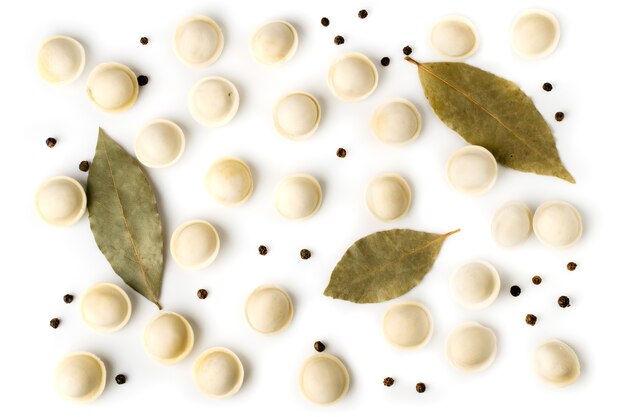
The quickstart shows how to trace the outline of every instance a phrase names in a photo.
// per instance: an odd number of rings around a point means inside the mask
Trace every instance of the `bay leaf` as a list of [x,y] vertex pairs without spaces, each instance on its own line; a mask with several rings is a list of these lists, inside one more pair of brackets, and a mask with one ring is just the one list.
[[461,229],[444,234],[437,234],[405,229],[394,229],[370,234],[356,241],[345,253],[332,272],[329,283],[323,295],[356,303],[377,303],[397,298],[415,287],[429,271],[437,258],[444,242],[448,237]]
[[111,265],[114,271],[133,289],[161,308],[158,300],[160,295],[163,272],[163,238],[162,227],[154,192],[138,162],[100,128],[95,155],[89,170],[87,189],[89,221],[96,243]]
[[450,128],[455,131],[471,144],[482,146],[489,150],[500,164],[516,170],[557,177],[572,183],[576,182],[561,161],[551,129],[532,101],[515,83],[470,65],[458,62],[444,62],[420,63],[407,56],[406,60],[417,65],[420,80],[426,97],[437,116]]

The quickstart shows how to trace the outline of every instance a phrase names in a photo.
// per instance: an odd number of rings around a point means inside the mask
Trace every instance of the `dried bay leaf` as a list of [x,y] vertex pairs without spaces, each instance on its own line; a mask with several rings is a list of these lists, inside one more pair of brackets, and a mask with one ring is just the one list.
[[95,155],[89,171],[87,189],[89,219],[91,229],[98,246],[109,262],[114,270],[128,285],[161,308],[159,301],[163,272],[163,238],[161,222],[154,193],[144,173],[136,160],[100,128]]
[[516,170],[557,177],[575,184],[574,178],[562,164],[551,129],[534,105],[532,101],[515,83],[465,63],[449,62],[419,63],[407,57],[406,60],[417,65],[420,79],[425,95],[437,116],[450,128],[455,131],[471,144],[482,146],[489,150],[500,164]]
[[460,231],[456,230],[445,234],[437,234],[404,229],[394,229],[370,234],[356,241],[345,253],[334,269],[324,295],[357,303],[377,303],[397,298],[415,287],[432,267],[447,237]]

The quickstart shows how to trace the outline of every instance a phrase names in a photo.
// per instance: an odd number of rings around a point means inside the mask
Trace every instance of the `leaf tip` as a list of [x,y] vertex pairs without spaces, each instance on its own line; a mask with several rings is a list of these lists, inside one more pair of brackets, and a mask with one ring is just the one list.
[[444,236],[447,237],[451,235],[455,234],[461,231],[461,230],[459,227],[458,229],[451,231],[445,234]]
[[162,310],[162,307],[158,300],[153,300],[153,302],[157,307],[160,310]]

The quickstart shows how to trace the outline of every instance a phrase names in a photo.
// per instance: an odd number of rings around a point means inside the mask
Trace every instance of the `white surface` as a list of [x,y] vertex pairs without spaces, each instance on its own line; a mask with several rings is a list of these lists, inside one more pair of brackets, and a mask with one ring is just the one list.
[[[71,416],[235,414],[364,415],[416,412],[427,416],[475,413],[518,415],[584,414],[606,406],[614,416],[623,414],[623,327],[625,207],[621,200],[624,180],[623,75],[624,6],[619,3],[554,1],[544,3],[560,18],[562,41],[553,56],[537,61],[520,60],[509,47],[509,26],[519,11],[542,2],[443,1],[429,2],[318,1],[305,3],[279,0],[252,3],[191,1],[158,6],[152,1],[98,2],[16,2],[0,18],[4,50],[2,106],[4,125],[10,128],[2,137],[2,266],[0,415],[41,414]],[[87,175],[78,170],[79,161],[92,158],[99,125],[131,152],[136,131],[147,121],[160,116],[180,124],[189,140],[181,160],[169,169],[146,169],[157,193],[168,247],[171,231],[185,220],[202,217],[218,227],[223,246],[215,263],[203,271],[185,272],[167,255],[161,302],[165,308],[188,316],[197,336],[192,355],[173,367],[155,364],[141,349],[142,328],[158,310],[131,290],[134,313],[128,325],[114,335],[95,334],[79,320],[79,301],[85,289],[99,280],[121,283],[95,245],[86,217],[70,229],[51,229],[37,218],[32,203],[36,185],[51,175],[70,175],[85,183]],[[520,83],[553,127],[561,156],[579,184],[502,168],[496,185],[486,196],[468,197],[454,192],[445,181],[445,162],[451,153],[466,143],[434,117],[422,93],[415,67],[402,61],[402,46],[413,45],[415,59],[437,60],[428,43],[429,30],[439,17],[454,13],[468,16],[478,28],[481,46],[468,62]],[[423,302],[432,313],[435,328],[431,343],[418,351],[398,351],[384,340],[380,323],[389,304],[355,305],[322,296],[331,270],[348,246],[363,235],[391,227],[406,227],[435,232],[463,229],[445,243],[439,259],[421,285],[401,298]],[[585,235],[575,247],[562,252],[544,247],[533,237],[519,248],[501,250],[489,236],[493,211],[511,199],[527,202],[533,210],[545,199],[563,199],[577,205],[584,219]],[[298,390],[298,371],[318,338],[347,364],[353,384],[344,401],[325,409],[308,403]],[[121,114],[105,115],[90,104],[83,90],[88,72],[99,62],[119,61],[150,77],[134,108]],[[110,377],[102,397],[91,405],[66,404],[52,390],[52,372],[58,358],[78,349],[94,352],[105,360]],[[391,66],[381,69],[379,89],[363,103],[343,103],[334,98],[326,86],[326,68],[339,53],[351,50],[367,53],[377,65],[383,55],[391,56]],[[202,12],[216,19],[225,31],[225,53],[211,68],[191,70],[175,58],[170,37],[181,18]],[[498,339],[498,356],[487,372],[463,375],[447,364],[443,351],[445,336],[456,324],[473,319],[495,329]],[[211,346],[227,346],[241,357],[247,377],[238,395],[223,401],[207,399],[194,387],[191,370],[195,357]],[[228,126],[208,129],[193,121],[186,107],[187,92],[198,79],[211,75],[227,76],[241,92],[240,112]],[[87,68],[77,82],[57,89],[38,79],[34,61],[37,43],[56,33],[74,36],[86,46]],[[494,304],[483,311],[471,312],[454,304],[447,285],[451,271],[473,257],[492,261],[502,276],[502,292]],[[398,95],[415,102],[424,118],[421,138],[404,148],[384,147],[369,130],[369,116],[378,103]],[[294,299],[295,316],[290,328],[270,338],[259,335],[246,325],[243,307],[248,293],[266,282],[284,287]],[[293,90],[306,90],[318,97],[324,111],[319,129],[312,138],[299,142],[285,140],[273,131],[271,113],[276,98]],[[203,176],[212,162],[224,156],[240,157],[252,167],[256,188],[249,202],[238,208],[221,207],[203,189]],[[325,197],[320,212],[306,222],[286,222],[273,209],[273,187],[283,176],[300,171],[311,173],[322,182]],[[531,373],[530,358],[534,347],[545,338],[560,338],[577,350],[583,370],[579,382],[562,390],[546,387]],[[396,171],[408,180],[415,196],[408,216],[391,226],[375,220],[364,206],[364,192],[370,178],[382,171]],[[246,46],[252,29],[269,19],[286,19],[297,27],[301,41],[295,57],[285,65],[269,68],[254,63]],[[563,311],[555,302],[561,293],[570,296],[573,306]],[[112,377],[121,372],[129,376],[126,385],[117,386]],[[416,382],[425,381],[429,390],[420,396],[413,390]],[[523,323],[526,313],[539,316],[535,328]],[[516,300],[507,293],[513,283],[524,290]],[[58,138],[57,148],[48,149],[43,141],[50,135]],[[299,259],[299,249],[307,247],[314,255],[306,261]],[[57,316],[63,321],[57,330],[50,329],[48,319]],[[344,35],[347,43],[337,47],[331,42],[336,34]],[[267,244],[270,253],[264,258],[256,253],[258,245]],[[195,298],[198,287],[210,291],[206,301]],[[72,304],[64,305],[62,295],[69,292],[77,296]],[[529,282],[536,273],[545,279],[538,288]],[[340,145],[349,151],[345,160],[334,155]],[[365,21],[355,17],[361,7],[371,12]],[[553,122],[554,111],[565,111],[564,122]],[[555,84],[551,94],[540,90],[546,80]],[[392,388],[382,386],[386,375],[397,379]],[[575,273],[565,270],[569,260],[580,264]],[[332,19],[328,29],[318,23],[323,15]],[[141,35],[151,38],[147,47],[138,43]]]

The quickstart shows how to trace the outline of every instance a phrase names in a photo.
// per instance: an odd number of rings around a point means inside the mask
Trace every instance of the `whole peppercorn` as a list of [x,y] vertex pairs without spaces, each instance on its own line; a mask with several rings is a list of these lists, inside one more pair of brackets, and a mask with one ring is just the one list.
[[338,148],[336,152],[337,157],[341,158],[345,158],[346,154],[347,156],[347,151],[343,148]]
[[79,170],[83,172],[87,172],[88,171],[90,166],[89,162],[85,160],[86,161],[81,161],[79,165]]
[[140,38],[140,43],[143,45],[147,45],[149,43],[149,39],[145,36]]
[[560,296],[557,301],[558,304],[561,308],[565,308],[570,307],[570,301],[569,297],[565,296]]
[[316,341],[314,344],[314,349],[318,352],[323,352],[325,349],[326,348],[324,344],[320,341]]
[[208,291],[205,289],[199,289],[197,292],[197,297],[200,299],[206,299],[208,295]]
[[535,315],[531,314],[527,314],[525,318],[525,321],[528,325],[533,326],[535,325],[537,321],[537,317]]
[[368,15],[368,14],[367,10],[363,9],[358,12],[358,17],[361,19],[365,19]]
[[383,384],[387,387],[389,387],[393,385],[395,381],[394,380],[393,378],[389,377],[385,377],[383,380]]
[[339,35],[334,38],[334,43],[337,45],[341,45],[345,43],[345,40],[343,36]]
[[327,17],[323,17],[322,19],[321,17],[321,22],[322,26],[326,27],[329,26],[330,22],[328,18]]
[[538,285],[541,284],[542,280],[543,279],[539,276],[537,275],[532,277],[532,282],[534,285]]
[[510,294],[514,297],[518,297],[521,293],[521,289],[519,286],[515,285],[510,288]]
[[559,122],[563,120],[565,115],[564,114],[563,112],[556,112],[554,118],[555,116],[555,120]]
[[70,294],[65,294],[63,297],[63,301],[67,304],[72,303],[74,298],[74,296]]
[[268,248],[264,245],[260,245],[258,248],[258,251],[261,256],[265,256],[268,252]]
[[419,393],[424,393],[426,390],[426,385],[422,382],[420,382],[416,384],[416,391]]
[[145,75],[139,75],[137,78],[138,85],[140,86],[144,86],[149,83],[149,78]]
[[309,259],[311,257],[311,253],[310,250],[306,249],[302,249],[300,252],[300,257],[305,260]]
[[57,140],[54,138],[50,137],[48,138],[47,138],[45,142],[46,144],[49,148],[53,148],[57,143]]
[[553,88],[552,84],[548,82],[547,82],[543,84],[542,88],[547,92],[551,91]]
[[574,262],[569,262],[567,265],[568,272],[569,271],[573,271],[577,268],[577,264]]
[[115,380],[118,385],[121,385],[126,383],[126,376],[123,374],[118,374],[117,376],[116,374]]
[[404,55],[410,55],[413,51],[411,47],[407,45],[407,46],[404,47],[402,51],[403,51]]
[[52,328],[55,329],[60,325],[60,319],[56,318],[52,318],[49,323]]
[[388,66],[390,63],[390,58],[388,57],[383,57],[380,62],[381,62],[382,67],[383,66]]

